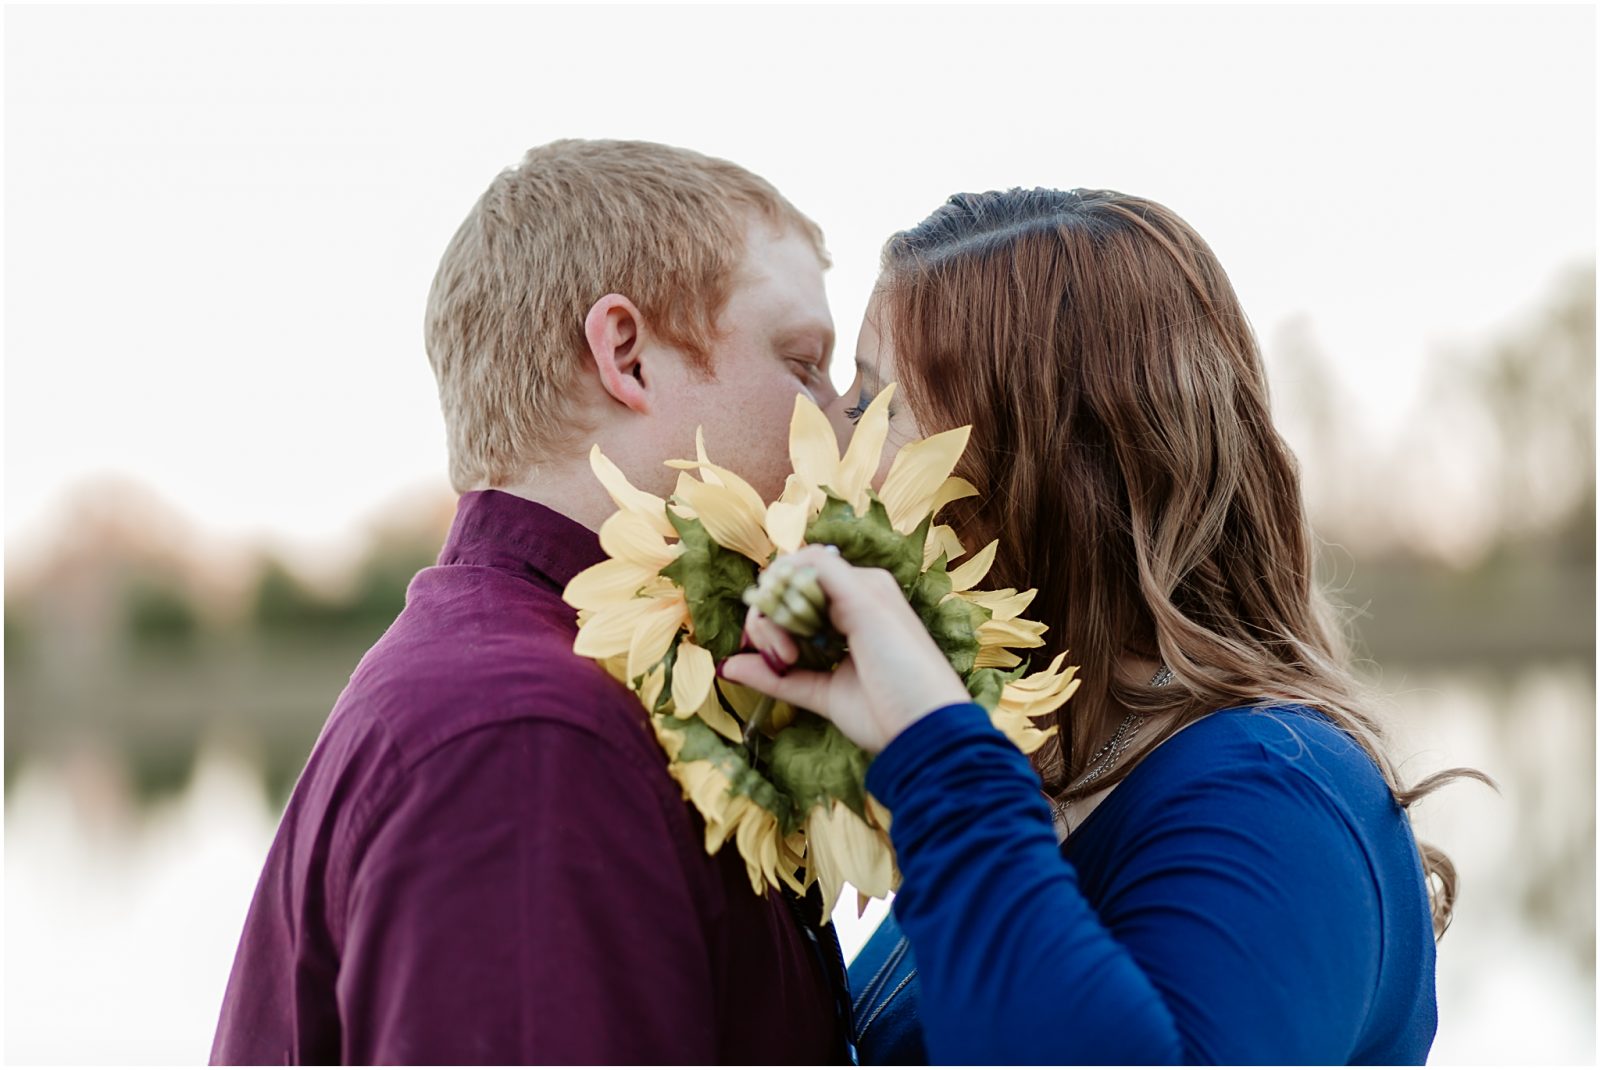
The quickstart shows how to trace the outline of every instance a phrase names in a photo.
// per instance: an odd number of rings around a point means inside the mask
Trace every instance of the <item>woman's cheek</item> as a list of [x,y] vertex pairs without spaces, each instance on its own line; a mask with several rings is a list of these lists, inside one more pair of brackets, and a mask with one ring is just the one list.
[[875,489],[881,489],[886,478],[900,449],[900,444],[892,434],[885,444],[878,469],[873,478],[872,484]]

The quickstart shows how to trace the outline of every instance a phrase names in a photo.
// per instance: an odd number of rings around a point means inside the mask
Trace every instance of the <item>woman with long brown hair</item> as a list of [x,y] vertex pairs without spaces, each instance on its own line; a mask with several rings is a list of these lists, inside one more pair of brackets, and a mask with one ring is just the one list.
[[[1313,548],[1293,457],[1273,426],[1258,345],[1226,275],[1205,241],[1166,207],[1110,191],[1035,189],[955,196],[920,225],[892,237],[862,331],[847,420],[894,380],[890,444],[970,424],[971,442],[957,471],[984,491],[943,513],[969,548],[1000,540],[987,586],[1039,589],[1028,615],[1050,625],[1043,659],[1069,649],[1083,686],[1056,716],[1059,732],[1031,767],[972,702],[888,574],[855,568],[816,546],[793,556],[815,570],[852,655],[833,674],[773,671],[774,662],[743,654],[720,667],[725,676],[823,714],[876,756],[867,788],[889,808],[903,882],[891,916],[852,967],[858,1045],[868,1061],[1111,1063],[1423,1063],[1435,1032],[1434,943],[1449,922],[1455,878],[1447,857],[1413,840],[1406,807],[1461,769],[1404,785],[1312,573]],[[768,658],[795,661],[794,642],[757,613],[748,632]]]

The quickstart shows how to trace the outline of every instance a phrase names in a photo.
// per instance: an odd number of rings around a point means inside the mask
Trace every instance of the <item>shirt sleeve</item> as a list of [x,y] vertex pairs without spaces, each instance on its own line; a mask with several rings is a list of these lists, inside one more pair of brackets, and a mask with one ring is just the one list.
[[894,909],[918,959],[924,1033],[931,1060],[942,1063],[1341,1063],[1353,1055],[1376,988],[1380,916],[1373,871],[1353,832],[1322,789],[1279,761],[1238,761],[1180,785],[1151,808],[1120,849],[1098,912],[1083,896],[1074,867],[1061,856],[1046,801],[1028,761],[991,724],[981,706],[948,706],[914,725],[889,745],[868,770],[868,788],[889,808],[903,882]]
[[441,746],[409,771],[378,818],[350,877],[345,944],[337,986],[346,1062],[419,1064],[712,1062],[716,1060],[712,977],[702,908],[679,852],[685,830],[672,828],[665,800],[640,758],[567,723],[527,720],[483,727]]

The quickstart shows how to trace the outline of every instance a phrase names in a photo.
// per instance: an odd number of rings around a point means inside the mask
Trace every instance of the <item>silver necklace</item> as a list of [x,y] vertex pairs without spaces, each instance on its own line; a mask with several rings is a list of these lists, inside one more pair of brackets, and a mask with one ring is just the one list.
[[1089,760],[1089,770],[1078,780],[1078,786],[1086,785],[1095,781],[1105,774],[1125,752],[1136,731],[1136,724],[1143,719],[1130,711],[1124,718],[1112,736]]
[[[1123,719],[1114,733],[1089,759],[1087,772],[1076,781],[1075,787],[1082,787],[1097,780],[1111,769],[1126,752],[1143,721],[1144,717],[1130,711]],[[1165,687],[1175,679],[1175,674],[1163,663],[1149,683],[1150,687]],[[1070,803],[1052,802],[1053,811],[1065,822]]]

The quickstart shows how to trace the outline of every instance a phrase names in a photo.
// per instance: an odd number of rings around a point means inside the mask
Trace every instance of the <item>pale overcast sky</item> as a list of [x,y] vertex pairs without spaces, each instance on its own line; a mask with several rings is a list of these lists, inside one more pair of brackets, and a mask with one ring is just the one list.
[[1110,187],[1155,198],[1184,215],[1217,249],[1265,343],[1289,317],[1305,313],[1375,435],[1389,434],[1411,405],[1429,349],[1476,341],[1528,313],[1563,269],[1594,257],[1595,17],[1592,8],[1158,8],[973,8],[10,8],[6,13],[5,534],[24,543],[70,484],[91,473],[130,473],[218,535],[270,534],[309,541],[333,536],[402,489],[445,478],[442,427],[420,334],[424,296],[444,243],[493,174],[533,145],[564,136],[652,138],[731,158],[768,177],[825,227],[836,264],[828,288],[842,343],[841,381],[884,236],[919,220],[953,191],[1026,185]]

